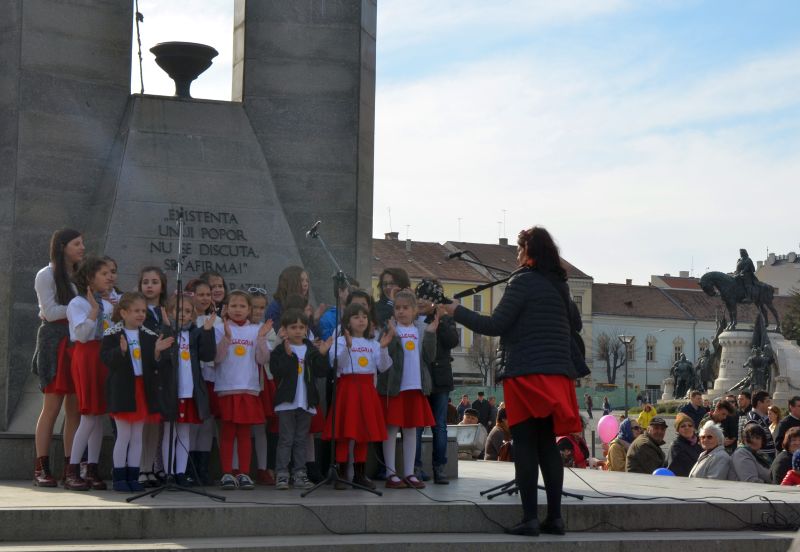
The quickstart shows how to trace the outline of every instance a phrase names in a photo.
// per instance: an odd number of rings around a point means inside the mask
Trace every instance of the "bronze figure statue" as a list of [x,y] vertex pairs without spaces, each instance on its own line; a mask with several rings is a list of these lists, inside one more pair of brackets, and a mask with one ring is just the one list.
[[681,353],[680,358],[673,365],[670,370],[670,376],[675,380],[674,397],[677,399],[685,397],[687,393],[693,385],[695,380],[695,376],[693,364],[687,360],[685,353]]
[[692,389],[703,392],[707,392],[709,382],[713,382],[715,378],[713,370],[712,359],[709,349],[705,349],[698,360],[694,370],[695,372],[695,379]]

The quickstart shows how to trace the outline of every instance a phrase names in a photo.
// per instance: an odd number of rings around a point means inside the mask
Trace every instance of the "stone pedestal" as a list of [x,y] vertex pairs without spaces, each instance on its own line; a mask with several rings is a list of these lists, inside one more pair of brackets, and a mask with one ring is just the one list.
[[674,388],[675,384],[674,379],[675,378],[669,377],[662,381],[663,393],[661,399],[662,401],[673,400],[674,398]]
[[774,389],[772,396],[773,403],[780,408],[784,409],[788,408],[788,402],[791,397],[797,394],[796,392],[792,392],[790,388],[790,377],[781,375],[773,377]]
[[718,378],[714,381],[713,389],[709,390],[705,397],[712,400],[727,394],[728,390],[739,382],[745,376],[747,371],[743,366],[751,352],[752,330],[736,330],[723,332],[719,338],[722,351]]

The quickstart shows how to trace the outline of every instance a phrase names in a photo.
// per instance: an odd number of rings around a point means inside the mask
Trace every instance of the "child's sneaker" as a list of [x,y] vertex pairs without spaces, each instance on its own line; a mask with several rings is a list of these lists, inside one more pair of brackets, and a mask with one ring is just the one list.
[[235,490],[237,487],[237,481],[232,474],[224,474],[221,479],[220,486],[222,490]]
[[288,474],[278,474],[276,480],[275,486],[277,490],[289,490],[289,478]]
[[238,486],[239,490],[254,490],[255,486],[251,478],[247,474],[241,473],[235,477],[237,486]]
[[294,482],[293,486],[295,489],[306,490],[311,488],[315,485],[309,479],[306,472],[299,472],[294,475]]

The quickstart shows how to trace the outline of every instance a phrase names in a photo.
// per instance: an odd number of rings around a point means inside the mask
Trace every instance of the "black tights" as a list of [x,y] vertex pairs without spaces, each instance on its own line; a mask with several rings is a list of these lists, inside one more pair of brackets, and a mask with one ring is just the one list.
[[525,521],[537,518],[538,473],[541,467],[547,498],[547,519],[561,518],[561,493],[563,485],[563,467],[561,455],[556,444],[552,417],[546,418],[530,418],[511,427],[516,478],[522,502]]

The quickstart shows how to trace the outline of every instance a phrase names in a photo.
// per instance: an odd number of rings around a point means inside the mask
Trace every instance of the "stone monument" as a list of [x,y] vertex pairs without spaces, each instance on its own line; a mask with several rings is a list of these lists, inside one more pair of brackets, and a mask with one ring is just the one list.
[[0,256],[4,268],[0,282],[0,429],[32,433],[41,398],[29,372],[38,319],[32,277],[47,261],[48,238],[55,229],[68,225],[84,232],[90,251],[112,255],[120,264],[120,287],[131,290],[137,270],[144,264],[160,265],[172,280],[177,256],[175,218],[181,207],[185,212],[186,279],[212,269],[221,272],[233,287],[259,286],[273,291],[279,271],[289,263],[301,263],[310,274],[318,300],[330,300],[332,266],[315,241],[305,239],[305,231],[315,220],[322,220],[325,239],[344,269],[366,285],[370,281],[375,71],[376,0],[235,1],[233,102],[130,94],[132,2],[23,0],[8,0],[0,28],[0,190],[6,200],[0,204]]

